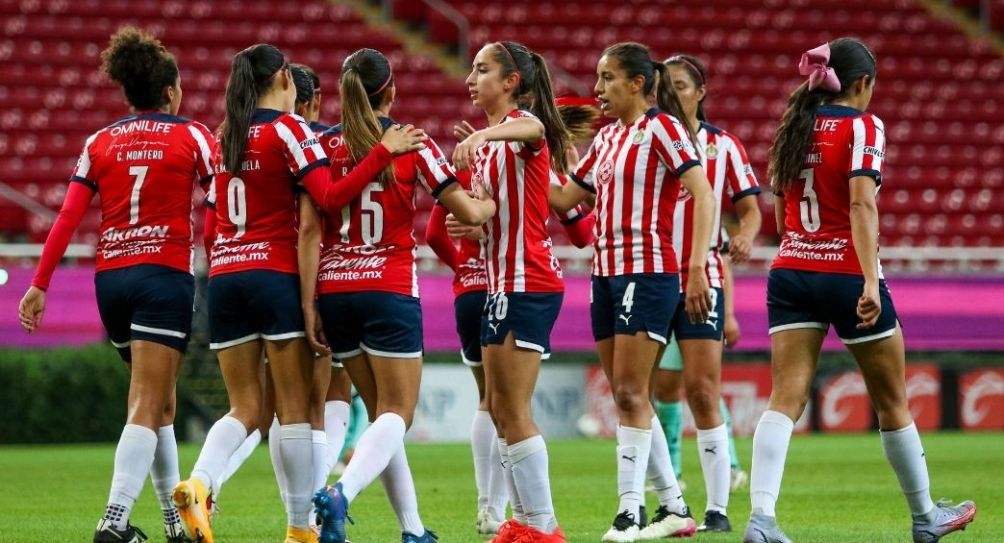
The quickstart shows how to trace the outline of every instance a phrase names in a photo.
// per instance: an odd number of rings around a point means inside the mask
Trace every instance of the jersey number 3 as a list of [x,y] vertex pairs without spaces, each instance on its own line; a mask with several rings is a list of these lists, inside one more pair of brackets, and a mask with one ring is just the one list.
[[814,181],[814,169],[803,169],[800,174],[799,177],[805,181],[802,198],[800,202],[800,215],[801,223],[806,232],[811,233],[818,231],[821,226],[821,220],[819,212],[819,206],[817,194],[813,189]]

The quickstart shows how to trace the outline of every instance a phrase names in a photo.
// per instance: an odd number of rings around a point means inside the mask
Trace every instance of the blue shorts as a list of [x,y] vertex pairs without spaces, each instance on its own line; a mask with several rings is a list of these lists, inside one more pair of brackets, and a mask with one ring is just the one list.
[[464,364],[470,367],[482,367],[481,340],[481,321],[485,308],[487,297],[487,291],[476,291],[462,294],[455,299],[455,313],[456,329],[461,342],[462,349],[461,353]]
[[97,272],[95,276],[96,297],[100,316],[111,342],[125,362],[131,362],[130,341],[135,340],[149,341],[167,346],[184,353],[187,348],[191,332],[194,302],[194,279],[191,274],[164,266],[147,264]]
[[680,280],[678,274],[650,274],[646,273],[604,277],[593,275],[591,285],[591,301],[590,305],[593,337],[596,342],[612,337],[616,334],[633,335],[642,331],[647,332],[650,338],[663,344],[667,342],[666,334],[669,329],[671,320],[680,298]]
[[550,335],[562,305],[563,293],[514,293],[496,293],[488,295],[488,300],[484,307],[481,323],[481,345],[501,345],[511,331],[517,348],[538,351],[543,359],[550,357]]
[[210,349],[220,350],[260,339],[279,341],[305,337],[305,327],[300,301],[299,277],[295,274],[266,270],[252,270],[224,274],[210,278],[207,284],[210,334]]
[[839,338],[846,344],[856,344],[883,339],[894,335],[898,320],[888,288],[884,280],[880,280],[879,289],[882,311],[875,325],[869,329],[860,330],[855,327],[859,322],[856,312],[857,303],[864,285],[864,276],[846,274],[815,272],[784,269],[774,269],[769,272],[767,289],[769,328],[770,334],[793,329],[819,329],[825,332],[832,323]]
[[691,323],[686,310],[686,303],[685,298],[681,296],[671,323],[668,335],[674,335],[677,341],[683,340],[704,339],[719,341],[723,340],[724,322],[724,294],[722,288],[714,287],[709,290],[712,301],[711,306],[712,310],[709,314],[708,319],[701,323],[695,324]]
[[395,293],[376,291],[323,294],[318,297],[318,305],[326,337],[336,359],[344,360],[364,353],[380,357],[410,359],[422,357],[423,351],[423,335],[421,305],[418,298]]

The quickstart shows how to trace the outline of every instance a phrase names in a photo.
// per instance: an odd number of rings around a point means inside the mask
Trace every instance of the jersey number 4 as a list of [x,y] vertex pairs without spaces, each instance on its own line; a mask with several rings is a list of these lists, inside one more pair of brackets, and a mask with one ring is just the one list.
[[819,212],[819,206],[817,194],[813,189],[814,181],[814,169],[803,169],[800,174],[799,177],[805,181],[802,198],[800,202],[800,215],[801,223],[806,232],[810,233],[818,231],[821,226],[821,220]]

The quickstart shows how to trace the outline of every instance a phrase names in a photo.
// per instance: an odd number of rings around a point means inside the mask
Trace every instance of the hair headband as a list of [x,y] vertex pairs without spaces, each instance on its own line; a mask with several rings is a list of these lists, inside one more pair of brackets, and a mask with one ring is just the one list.
[[832,92],[840,92],[841,84],[835,70],[828,65],[830,57],[830,47],[828,42],[820,46],[803,53],[798,67],[800,75],[808,76],[808,90],[812,91],[818,88]]
[[505,46],[503,42],[500,41],[495,43],[499,47],[504,51],[510,60],[513,64],[518,78],[521,83],[522,78],[522,74],[519,67],[514,58],[514,57],[507,47]]
[[387,78],[381,86],[374,91],[370,93],[368,93],[368,97],[372,97],[377,95],[384,91],[389,85],[393,79],[393,74],[390,70]]
[[696,65],[691,62],[681,55],[676,55],[669,58],[664,61],[665,64],[676,63],[683,63],[695,74],[696,74],[699,81],[699,85],[701,86],[705,85],[705,81],[703,73],[698,69]]

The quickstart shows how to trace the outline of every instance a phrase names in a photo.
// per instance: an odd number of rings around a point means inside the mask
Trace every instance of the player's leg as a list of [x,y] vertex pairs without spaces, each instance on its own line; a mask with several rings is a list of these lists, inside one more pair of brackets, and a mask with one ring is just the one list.
[[[262,428],[267,431],[273,420],[274,410],[274,389],[268,376],[267,359],[259,370],[261,374],[260,379],[264,379],[265,387],[263,391],[264,399],[262,406],[262,413],[258,420],[257,426],[250,432],[241,445],[234,453],[229,460],[226,468],[215,485],[212,497],[211,513],[215,512],[216,505],[218,505],[222,490],[227,481],[234,475],[255,450],[262,440]],[[283,480],[279,485],[281,495],[285,504],[285,485]]]
[[324,429],[327,439],[327,457],[326,462],[327,474],[331,473],[337,463],[346,442],[349,423],[351,417],[352,385],[347,373],[339,360],[332,358],[332,368],[324,408]]

